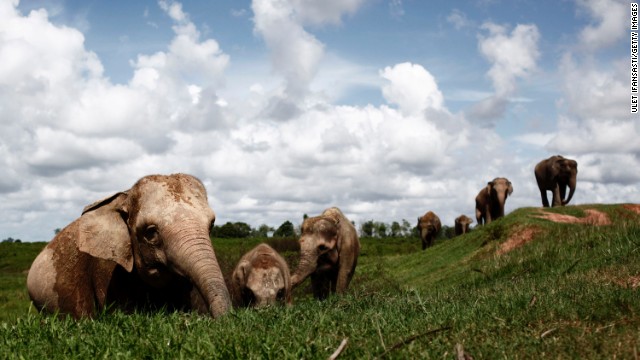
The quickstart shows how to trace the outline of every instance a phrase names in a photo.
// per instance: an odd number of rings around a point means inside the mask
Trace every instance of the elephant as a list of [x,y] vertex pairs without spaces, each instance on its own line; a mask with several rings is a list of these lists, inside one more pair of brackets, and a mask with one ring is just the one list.
[[463,214],[462,214],[455,219],[455,235],[457,236],[462,235],[468,232],[469,230],[470,224],[472,224],[473,220],[467,216]]
[[[577,161],[565,158],[559,155],[557,155],[541,161],[536,165],[534,171],[536,179],[541,195],[543,207],[549,207],[547,195],[547,191],[552,191],[553,195],[552,200],[552,206],[563,206],[568,204],[572,198],[576,189],[577,167]],[[566,188],[569,187],[569,194],[565,200]]]
[[129,190],[116,193],[85,207],[80,217],[69,224],[52,239],[34,260],[27,276],[27,287],[30,298],[39,311],[71,316],[76,319],[94,316],[104,309],[120,309],[126,312],[141,310],[203,310],[217,318],[228,312],[231,306],[230,296],[221,272],[209,235],[215,219],[215,212],[209,207],[206,191],[201,181],[189,174],[151,175],[140,178]]
[[310,275],[314,297],[321,300],[326,298],[331,293],[345,293],[354,274],[360,250],[360,243],[355,227],[336,206],[325,210],[321,215],[305,219],[302,225],[299,241],[300,247],[300,257],[299,264],[291,279],[293,288],[299,285]]
[[441,222],[438,216],[431,211],[427,211],[423,216],[418,218],[417,228],[421,239],[422,245],[422,250],[424,250],[428,247],[432,246],[435,238],[441,230]]
[[258,245],[244,255],[242,257],[235,268],[232,275],[230,288],[234,305],[248,307],[246,306],[263,307],[275,304],[279,302],[289,305],[291,304],[291,281],[289,268],[283,257],[279,254],[270,246],[264,243]]
[[507,197],[511,195],[513,191],[512,183],[506,178],[500,177],[488,182],[487,186],[481,190],[476,197],[476,217],[478,225],[489,225],[492,221],[504,216],[504,208]]

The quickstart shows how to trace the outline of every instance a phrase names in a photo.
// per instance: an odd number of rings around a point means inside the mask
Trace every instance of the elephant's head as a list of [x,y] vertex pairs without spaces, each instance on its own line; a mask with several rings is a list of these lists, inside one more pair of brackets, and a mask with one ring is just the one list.
[[299,240],[301,256],[298,266],[291,278],[293,287],[304,281],[308,276],[317,271],[322,271],[330,268],[338,262],[339,254],[339,219],[328,216],[321,215],[316,217],[307,218],[303,223],[301,236]]
[[434,236],[438,231],[436,226],[434,222],[429,220],[430,221],[423,221],[422,218],[418,218],[417,228],[421,239],[425,239],[430,235]]
[[464,234],[468,232],[469,230],[470,224],[473,224],[473,220],[467,216],[463,214],[464,215],[461,215],[455,219],[455,231],[457,235]]
[[504,216],[504,207],[507,197],[511,195],[513,191],[513,187],[511,183],[508,179],[504,178],[496,178],[488,183],[486,189],[488,195],[492,202],[498,206],[500,210],[499,216]]
[[561,156],[556,156],[551,166],[551,176],[562,188],[562,193],[564,196],[564,186],[568,186],[570,190],[566,200],[562,198],[562,204],[565,205],[569,203],[574,194],[576,188],[577,174],[578,171],[577,166],[577,162],[574,160],[568,159]]
[[230,309],[230,298],[209,237],[210,229],[215,219],[215,214],[208,204],[206,190],[199,180],[189,175],[176,174],[167,176],[155,175],[143,177],[130,190],[116,194],[86,207],[80,220],[80,236],[78,244],[80,250],[96,257],[114,261],[130,272],[134,269],[144,281],[154,287],[161,288],[178,278],[189,280],[206,301],[209,312],[215,317],[222,315]]
[[289,269],[285,260],[272,248],[265,244],[261,244],[243,256],[234,270],[232,277],[232,285],[234,294],[235,302],[243,306],[263,307],[279,303],[291,304],[291,285]]

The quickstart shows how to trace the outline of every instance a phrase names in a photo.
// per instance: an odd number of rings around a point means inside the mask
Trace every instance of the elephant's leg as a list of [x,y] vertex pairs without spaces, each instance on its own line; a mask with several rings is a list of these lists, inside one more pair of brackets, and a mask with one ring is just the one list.
[[559,185],[560,197],[560,205],[562,206],[564,205],[564,201],[566,193],[566,189],[567,189],[565,184],[560,183]]
[[311,275],[311,281],[313,293],[315,298],[321,300],[326,299],[329,294],[331,286],[330,282],[326,275],[322,274],[315,274],[315,273]]
[[[341,293],[347,290],[347,288],[355,272],[356,265],[357,261],[353,256],[345,256],[341,259],[339,271],[338,269],[335,285],[333,291],[336,292]],[[349,259],[346,258],[349,257]]]
[[477,207],[476,209],[476,215],[477,225],[481,225],[483,224],[482,219],[482,213]]
[[421,240],[422,244],[422,250],[425,250],[427,247],[427,242],[426,238],[422,238]]
[[540,190],[543,207],[550,207],[547,195],[547,191],[546,190],[541,188]]
[[486,225],[490,224],[492,220],[491,210],[489,206],[490,205],[487,205],[485,211],[484,216],[484,220]]
[[560,194],[560,188],[559,184],[556,183],[553,190],[552,206],[554,207],[563,205],[562,204],[562,198]]

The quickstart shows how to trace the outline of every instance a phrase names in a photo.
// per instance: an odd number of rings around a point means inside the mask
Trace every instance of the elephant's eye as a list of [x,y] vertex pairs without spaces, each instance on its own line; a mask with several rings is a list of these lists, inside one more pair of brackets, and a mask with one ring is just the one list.
[[154,225],[150,225],[146,227],[146,228],[143,235],[146,242],[151,244],[154,245],[158,244],[160,239],[158,235],[158,231],[156,226]]
[[322,244],[321,243],[318,247],[318,249],[320,252],[324,252],[328,250],[329,249],[326,245]]

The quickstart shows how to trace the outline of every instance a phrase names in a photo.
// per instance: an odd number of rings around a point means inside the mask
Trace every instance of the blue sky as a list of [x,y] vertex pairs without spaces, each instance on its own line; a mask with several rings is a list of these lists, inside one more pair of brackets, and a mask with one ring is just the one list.
[[86,204],[132,185],[139,177],[152,173],[190,172],[203,180],[219,222],[244,221],[255,227],[263,223],[276,227],[287,219],[297,223],[304,213],[313,215],[330,206],[339,206],[356,224],[371,219],[388,222],[414,218],[432,209],[448,224],[462,212],[472,217],[474,196],[489,180],[502,175],[514,182],[514,195],[507,203],[507,210],[541,204],[532,173],[535,163],[558,152],[579,162],[579,185],[573,202],[640,202],[640,147],[638,118],[629,114],[629,0],[508,1],[310,0],[196,1],[32,1],[0,0],[0,156],[6,175],[0,182],[0,206],[6,218],[0,221],[0,236],[47,241],[53,232],[73,220]]

